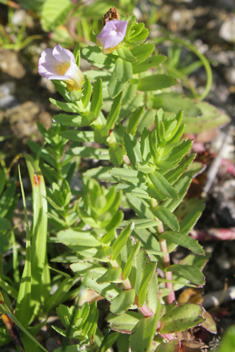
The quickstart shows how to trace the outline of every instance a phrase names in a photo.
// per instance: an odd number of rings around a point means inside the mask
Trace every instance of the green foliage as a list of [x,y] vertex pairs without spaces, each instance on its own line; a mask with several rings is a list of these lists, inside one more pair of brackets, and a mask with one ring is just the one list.
[[[175,291],[185,286],[203,287],[204,283],[203,268],[208,258],[200,244],[189,235],[203,209],[202,202],[193,200],[188,208],[181,214],[180,206],[186,195],[196,168],[193,163],[195,156],[189,153],[193,142],[182,137],[185,132],[198,132],[213,123],[213,127],[228,121],[227,116],[219,116],[217,110],[205,103],[197,103],[174,92],[170,88],[177,83],[180,53],[176,47],[170,54],[170,64],[165,64],[171,77],[161,67],[167,57],[155,53],[155,45],[145,42],[149,33],[142,23],[137,23],[135,16],[127,17],[128,25],[125,39],[117,49],[106,56],[98,46],[87,46],[80,51],[78,45],[74,52],[78,64],[81,57],[93,65],[93,69],[85,72],[82,92],[68,92],[64,81],[53,82],[64,101],[50,99],[51,103],[62,112],[56,115],[51,128],[47,130],[39,123],[38,128],[44,139],[43,146],[29,140],[28,145],[34,156],[25,156],[33,191],[33,223],[29,230],[23,185],[20,178],[27,227],[25,264],[20,286],[16,276],[16,284],[6,279],[6,274],[1,277],[0,286],[12,297],[17,299],[15,323],[25,332],[30,340],[25,342],[30,350],[34,340],[26,329],[35,317],[46,316],[54,307],[65,329],[53,328],[66,339],[56,352],[81,350],[99,352],[111,351],[111,347],[116,343],[120,351],[170,351],[177,346],[177,333],[200,325],[215,333],[215,325],[211,316],[198,304],[190,303],[179,305],[175,302]],[[92,3],[90,7],[76,6],[69,1],[46,0],[39,10],[44,30],[52,30],[59,24],[64,23],[69,12],[85,16],[81,21],[82,29],[91,40],[85,17],[95,16],[112,6],[109,1]],[[7,250],[11,216],[14,206],[15,183],[5,186],[5,170],[0,175],[0,214],[2,254]],[[83,287],[95,291],[99,299],[104,298],[109,303],[108,329],[104,336],[97,326],[99,313],[96,301],[68,307],[60,304],[83,294]],[[188,249],[191,253],[177,264],[170,264],[169,254],[179,245]],[[83,164],[88,165],[89,159],[96,159],[100,166],[84,171]],[[82,183],[78,191],[71,181],[80,175]],[[49,273],[47,250],[47,241],[50,249],[51,271],[54,275]],[[75,345],[67,346],[70,338],[79,340]],[[59,249],[61,245],[68,247],[62,254]],[[14,243],[14,235],[9,236],[9,243]],[[193,68],[185,67],[185,72],[192,72]],[[2,311],[11,314],[3,304]],[[4,340],[7,331],[0,330]],[[14,251],[14,264],[18,258]],[[56,288],[54,293],[49,292],[52,287]],[[120,1],[123,7],[127,1]],[[71,271],[67,272],[69,263]]]

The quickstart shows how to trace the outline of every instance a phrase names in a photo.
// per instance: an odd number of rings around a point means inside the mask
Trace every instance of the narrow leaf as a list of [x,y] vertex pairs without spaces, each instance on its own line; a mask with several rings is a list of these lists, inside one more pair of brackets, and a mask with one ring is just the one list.
[[136,164],[136,162],[142,161],[141,151],[140,149],[140,145],[136,138],[129,134],[125,134],[125,145],[127,153],[132,165],[135,166]]
[[139,60],[134,64],[139,64],[149,57],[152,53],[156,45],[149,43],[139,46],[135,46],[131,49],[131,53]]
[[170,87],[178,83],[177,82],[174,78],[164,74],[154,74],[156,75],[152,75],[144,77],[139,80],[138,89],[138,90],[143,91],[154,91],[156,90]]
[[114,70],[110,79],[108,86],[108,92],[111,99],[115,98],[124,88],[124,84],[122,82],[118,82],[115,76],[115,70]]
[[176,265],[172,265],[166,269],[166,271],[170,271],[177,274],[182,276],[194,283],[202,287],[205,283],[204,276],[200,270],[200,269],[195,266],[191,265],[190,265],[174,264]]
[[142,307],[145,301],[147,292],[148,285],[153,274],[154,274],[156,268],[156,264],[155,262],[151,262],[144,266],[143,271],[143,276],[139,292],[139,306]]
[[152,334],[152,327],[154,323],[154,316],[150,316],[152,317],[146,317],[141,319],[139,323],[138,323],[134,332],[130,337],[129,340],[130,341],[131,351],[135,352],[146,351],[148,347],[151,343],[153,337]]
[[108,130],[113,129],[116,122],[118,118],[119,112],[121,107],[122,93],[120,93],[113,101],[112,106],[108,115],[106,125],[108,129]]
[[152,209],[152,213],[161,221],[170,228],[174,231],[179,231],[180,228],[179,225],[178,221],[175,215],[173,214],[167,209],[160,205]]
[[92,97],[90,111],[96,116],[94,117],[98,117],[99,113],[100,113],[103,101],[102,92],[102,80],[100,79],[98,79],[95,83],[93,87],[93,92]]
[[112,247],[113,247],[113,253],[112,260],[115,260],[121,251],[125,244],[130,234],[134,227],[134,223],[130,223],[126,228],[124,228],[118,237],[115,241]]
[[133,305],[135,297],[135,290],[133,289],[129,289],[131,290],[125,290],[123,291],[116,297],[111,301],[110,309],[111,313],[116,314],[122,314],[124,313]]
[[97,281],[97,283],[112,282],[116,282],[118,280],[119,283],[120,281],[120,276],[122,272],[121,268],[119,267],[115,268],[112,268],[107,270],[105,274],[100,277]]
[[118,82],[120,82],[124,83],[130,80],[131,79],[133,74],[132,65],[130,62],[122,60],[123,59],[119,58],[116,60],[115,67],[115,75]]
[[128,62],[128,61],[133,62],[137,61],[136,57],[135,57],[129,49],[124,47],[120,47],[122,48],[117,49],[117,52],[120,58],[125,61]]
[[138,64],[138,62],[134,65],[133,66],[133,73],[135,74],[139,74],[139,73],[147,71],[152,68],[155,67],[160,64],[167,60],[167,57],[163,55],[154,55],[148,58],[144,61],[142,63]]
[[161,234],[161,238],[163,238],[167,240],[183,247],[187,248],[193,252],[197,254],[202,255],[204,254],[204,251],[202,247],[196,240],[189,236],[183,233],[169,232],[163,232],[165,233]]
[[130,311],[127,312],[121,315],[117,315],[109,314],[107,318],[107,320],[109,323],[112,330],[117,331],[123,333],[130,334],[136,325],[142,317],[142,315],[136,312]]
[[165,195],[171,198],[176,199],[178,198],[178,195],[174,188],[171,185],[162,174],[161,174],[157,171],[153,172],[155,173],[149,174],[149,177],[152,182],[156,188],[158,190],[159,190]]
[[140,246],[140,241],[133,246],[129,255],[123,271],[123,278],[125,281],[128,277],[131,270],[133,261],[135,257],[139,250]]
[[160,333],[163,334],[173,333],[183,331],[198,325],[204,321],[204,318],[202,317],[203,313],[203,309],[200,305],[192,304],[185,304],[182,306],[176,307],[168,313],[167,313],[161,318],[160,323],[161,321],[161,326]]
[[84,76],[84,83],[82,93],[82,101],[84,108],[87,108],[88,104],[90,100],[91,94],[91,84],[89,78],[86,76]]

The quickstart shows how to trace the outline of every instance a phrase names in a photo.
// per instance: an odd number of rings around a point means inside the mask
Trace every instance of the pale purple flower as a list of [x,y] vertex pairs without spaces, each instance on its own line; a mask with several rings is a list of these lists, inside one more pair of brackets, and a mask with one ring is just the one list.
[[125,37],[127,29],[127,25],[128,21],[112,20],[107,22],[100,33],[97,37],[97,44],[101,46],[102,46],[102,52],[106,54],[108,54],[117,49],[119,44],[122,42]]
[[39,60],[38,67],[38,71],[41,76],[46,78],[50,80],[62,80],[68,83],[67,89],[70,91],[75,90],[81,90],[83,83],[84,77],[81,71],[77,65],[74,56],[72,52],[64,48],[57,44],[53,49],[48,48],[43,51]]

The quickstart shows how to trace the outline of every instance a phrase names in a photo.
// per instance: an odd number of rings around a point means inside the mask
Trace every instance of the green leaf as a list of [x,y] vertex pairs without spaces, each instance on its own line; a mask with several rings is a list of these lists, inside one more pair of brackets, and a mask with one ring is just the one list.
[[[7,250],[8,252],[9,246],[9,242],[6,236],[1,233],[0,234],[0,254],[2,255],[6,254]],[[1,219],[0,217],[0,220],[5,220],[3,219]],[[0,225],[1,225],[1,221],[0,221]],[[1,278],[0,280],[1,282]]]
[[98,79],[95,83],[93,87],[93,91],[91,103],[90,111],[94,114],[96,118],[98,117],[101,110],[103,101],[102,92],[102,80],[100,79]]
[[104,336],[104,340],[102,342],[102,347],[101,352],[105,352],[106,351],[111,347],[113,346],[117,339],[119,335],[120,334],[116,332],[114,333],[109,334],[106,338]]
[[121,111],[120,112],[119,120],[121,120],[126,117],[127,117],[134,111],[138,108],[142,106],[143,106],[144,99],[144,95],[142,94],[137,94],[126,106],[122,107]]
[[124,215],[122,211],[120,209],[113,217],[111,221],[108,224],[105,229],[108,231],[110,231],[116,228],[122,220]]
[[141,118],[139,123],[137,129],[136,137],[139,137],[142,133],[145,128],[148,129],[153,125],[155,118],[156,110],[147,110]]
[[[167,57],[163,55],[154,55],[150,57],[146,59],[146,60],[139,64],[138,62],[133,65],[133,73],[136,74],[137,74],[148,71],[149,69],[153,68],[162,63],[167,59]],[[154,107],[155,109],[155,106]]]
[[5,303],[4,300],[3,296],[0,292],[0,308],[1,312],[5,313],[6,314],[11,317],[11,319],[16,325],[21,330],[34,342],[36,346],[41,347],[39,348],[45,352],[49,352],[31,335],[21,323],[12,313],[11,311]]
[[97,46],[89,46],[85,48],[83,48],[82,53],[82,57],[93,64],[97,64],[105,66],[110,66],[115,63],[116,58],[115,56],[111,54],[107,55],[103,54],[101,49]]
[[136,312],[130,311],[127,312],[121,315],[117,315],[109,314],[107,318],[107,320],[112,330],[117,331],[123,333],[130,334],[142,317],[142,315]]
[[172,92],[168,93],[161,93],[157,95],[156,95],[152,98],[153,106],[151,106],[155,109],[163,108],[164,111],[177,113],[180,109],[184,111],[184,116],[191,116],[196,118],[195,123],[198,119],[200,120],[201,111],[197,104],[196,105],[195,101],[187,97],[185,97],[180,93],[175,92]]
[[173,163],[175,164],[179,162],[188,152],[192,146],[192,141],[190,140],[186,140],[188,141],[183,141],[180,145],[172,149],[170,153],[166,156],[165,161],[169,163]]
[[59,80],[52,80],[53,83],[56,89],[63,97],[66,101],[71,102],[71,98],[70,94],[66,88],[67,88],[67,83],[63,81]]
[[141,198],[149,199],[151,198],[145,190],[139,187],[136,187],[132,185],[124,184],[120,184],[119,182],[116,189],[118,189],[122,190],[125,194],[129,193],[134,196]]
[[142,161],[141,151],[140,149],[140,145],[136,138],[129,134],[125,134],[125,138],[124,136],[125,141],[125,145],[127,153],[128,156],[132,165],[135,166],[136,164],[136,162]]
[[135,97],[137,89],[137,84],[133,83],[136,81],[134,80],[132,80],[130,84],[126,85],[125,86],[123,94],[122,105],[123,106],[129,102],[129,101]]
[[123,162],[123,156],[124,154],[122,146],[119,145],[119,143],[115,143],[115,144],[110,145],[109,150],[109,155],[111,164],[112,163],[116,166],[120,166]]
[[124,88],[124,84],[122,82],[118,82],[115,75],[115,70],[114,70],[111,76],[108,86],[108,92],[111,99],[115,98]]
[[200,206],[196,208],[182,219],[180,223],[180,232],[186,234],[188,234],[195,224],[200,216],[205,207],[204,205],[200,205]]
[[230,352],[235,350],[235,338],[234,340],[235,332],[235,326],[233,325],[232,324],[226,331],[224,335],[223,335],[218,349],[217,352]]
[[134,223],[130,223],[126,228],[124,228],[118,237],[115,241],[112,246],[113,248],[113,253],[112,260],[115,260],[121,251],[125,244],[130,234],[134,227]]
[[170,212],[170,211],[163,207],[163,206],[160,205],[156,207],[152,209],[151,209],[153,214],[161,221],[170,228],[174,231],[176,231],[178,232],[180,228],[176,216]]
[[94,269],[90,269],[92,270],[86,272],[84,277],[81,281],[90,289],[95,291],[104,297],[109,301],[116,297],[120,292],[122,292],[120,288],[116,285],[112,283],[103,283],[97,284],[97,279],[103,275],[105,271],[105,268],[96,268]]
[[129,289],[131,290],[125,290],[123,291],[111,301],[110,309],[111,313],[116,314],[122,314],[124,313],[133,305],[135,297],[135,290],[133,289]]
[[170,183],[170,184],[174,184],[184,172],[187,168],[193,161],[195,158],[195,154],[193,154],[183,158],[177,167],[172,170],[168,171],[164,176]]
[[90,169],[83,173],[83,176],[88,177],[94,178],[101,181],[114,182],[116,182],[116,178],[111,175],[110,172],[112,170],[112,166],[101,166],[103,167],[99,167],[91,169]]
[[115,75],[118,82],[120,82],[124,83],[130,80],[131,79],[133,74],[132,65],[130,62],[122,60],[123,59],[119,58],[116,60],[115,67]]
[[113,101],[110,111],[107,118],[106,127],[107,125],[108,130],[113,129],[116,122],[118,118],[119,113],[121,105],[122,97],[122,93],[120,93]]
[[47,32],[52,30],[59,25],[60,25],[64,24],[65,20],[66,20],[67,16],[74,6],[70,1],[71,0],[46,0],[48,1],[44,1],[42,9],[41,20],[43,30]]
[[[117,48],[118,57],[127,62],[135,62],[137,60],[135,56],[133,56],[133,55],[129,48],[127,48],[123,46],[118,49]],[[117,60],[119,60],[118,58]]]
[[112,268],[107,270],[97,281],[97,283],[112,282],[120,282],[120,276],[122,272],[121,268],[119,267],[115,268]]
[[61,136],[66,139],[81,142],[93,142],[94,140],[94,132],[92,131],[85,131],[67,130],[69,131],[64,131],[60,133]]
[[150,43],[146,44],[144,44],[140,46],[135,46],[131,49],[131,53],[136,57],[138,61],[134,65],[139,64],[149,57],[152,53],[155,47],[155,45]]
[[52,118],[57,122],[60,123],[66,126],[77,127],[88,126],[95,120],[96,116],[91,112],[86,112],[88,113],[84,113],[83,116],[74,115],[70,115],[62,114],[56,115]]
[[0,217],[2,217],[6,216],[7,213],[9,208],[13,203],[13,202],[15,195],[16,186],[16,182],[12,182],[3,193],[0,199]]
[[142,281],[140,286],[139,295],[139,306],[142,307],[145,301],[148,287],[150,281],[153,274],[154,274],[156,268],[156,264],[155,262],[151,262],[144,266],[143,270]]
[[48,207],[46,197],[46,191],[45,182],[41,171],[37,163],[28,153],[25,157],[33,192],[33,202],[32,206],[33,210],[33,225],[31,229],[31,268],[32,272],[31,279],[31,306],[36,312],[40,303],[44,306],[50,295],[50,275],[47,263],[47,228],[48,222],[47,215]]
[[127,181],[133,183],[142,183],[144,182],[144,178],[142,174],[139,171],[130,169],[118,168],[113,168],[110,172],[110,174],[116,177]]
[[91,84],[89,78],[86,76],[84,76],[84,83],[82,93],[82,100],[81,98],[84,108],[87,108],[89,101],[90,103],[91,91]]
[[133,23],[131,20],[130,24],[128,20],[127,34],[128,35],[126,35],[128,39],[132,37],[132,38],[139,35],[143,30],[144,28],[144,23],[137,23],[136,21],[136,17]]
[[94,131],[94,138],[96,142],[102,144],[106,143],[107,138],[109,133],[107,126],[94,124],[92,127],[93,127]]
[[199,102],[201,103],[197,103],[197,109],[198,107],[201,111],[201,116],[197,117],[185,116],[183,120],[186,124],[185,133],[201,133],[199,132],[210,130],[220,126],[220,127],[225,125],[229,123],[230,122],[230,118],[227,114],[223,113],[218,109],[214,106],[209,104],[206,102]]
[[97,148],[82,146],[84,147],[77,147],[70,149],[67,153],[67,154],[75,156],[87,157],[89,158],[103,160],[109,160],[109,153],[108,149]]
[[31,277],[32,273],[31,266],[32,268],[31,250],[31,246],[32,246],[30,233],[28,220],[26,203],[24,190],[22,181],[21,177],[20,168],[19,171],[19,177],[21,188],[23,203],[25,216],[26,230],[26,259],[24,268],[21,279],[21,283],[19,289],[15,314],[16,318],[20,319],[21,322],[26,326],[28,325],[31,319],[30,304],[32,287],[31,286]]
[[200,305],[192,304],[185,304],[185,305],[177,307],[176,307],[172,310],[164,315],[161,319],[160,322],[161,322],[161,326],[160,333],[163,334],[173,333],[183,331],[196,326],[203,322],[204,318],[202,317],[203,313],[203,309]]
[[205,284],[204,277],[201,271],[196,266],[190,265],[174,264],[176,265],[172,265],[166,269],[166,271],[170,271],[184,277],[194,283],[200,286],[201,287]]
[[96,247],[100,245],[100,242],[88,231],[75,231],[71,229],[67,229],[69,230],[60,231],[57,235],[58,240],[68,246],[77,246]]
[[[140,34],[136,35],[136,33],[132,34],[130,35],[132,36],[130,36],[128,41],[133,44],[140,44],[142,43],[147,39],[149,32],[147,28],[143,28],[143,29]],[[140,23],[135,26],[137,26],[141,25],[144,23]],[[138,30],[137,32],[139,32]]]
[[[0,218],[0,231],[5,231],[10,229],[11,227],[11,225],[9,221],[3,218]],[[7,242],[8,244],[8,241],[6,238]],[[3,251],[2,255],[4,253]]]
[[120,227],[122,227],[127,226],[130,222],[134,222],[135,224],[135,229],[143,229],[151,227],[154,227],[158,225],[159,223],[159,222],[153,219],[140,219],[134,218],[136,219],[131,219],[127,221],[123,221],[120,225]]
[[4,168],[2,171],[1,169],[0,176],[0,195],[1,195],[5,185],[6,176]]
[[137,325],[134,332],[131,335],[129,339],[130,344],[131,348],[131,351],[135,352],[139,352],[146,351],[149,345],[151,345],[152,339],[153,338],[152,333],[152,329],[154,322],[154,316],[150,316],[152,317],[146,317],[141,319]]
[[205,311],[204,312],[203,316],[206,320],[201,324],[201,328],[202,327],[208,331],[214,334],[218,333],[217,332],[217,329],[215,321],[209,312]]
[[131,204],[131,208],[135,211],[139,218],[145,218],[149,219],[154,218],[154,214],[151,212],[149,204],[147,203],[143,200],[129,194],[127,194],[127,198],[130,204]]
[[50,296],[45,305],[45,311],[50,311],[64,301],[65,298],[67,293],[68,293],[71,288],[76,281],[76,279],[73,279],[66,277],[60,284],[58,288],[53,295]]
[[204,254],[204,251],[202,247],[196,240],[189,236],[183,233],[169,232],[163,232],[165,233],[161,234],[161,238],[166,239],[166,240],[174,243],[183,247],[187,248],[193,252],[197,254],[202,255]]
[[178,340],[174,339],[165,343],[161,343],[155,351],[156,352],[176,352],[179,348],[179,344]]
[[163,175],[162,175],[157,171],[156,171],[153,173],[148,175],[150,179],[154,185],[156,189],[163,193],[165,195],[176,200],[179,196],[175,190]]
[[80,66],[80,47],[79,43],[77,43],[73,51],[74,57],[75,57],[75,61],[78,67]]
[[140,248],[140,241],[133,246],[129,255],[123,271],[123,278],[125,281],[128,277],[131,270],[133,261],[138,252]]
[[156,90],[170,87],[178,83],[177,82],[174,78],[164,74],[154,74],[156,75],[152,75],[140,78],[139,80],[138,87],[137,89],[141,91],[154,91]]
[[147,161],[143,161],[141,162],[136,162],[136,168],[140,171],[145,174],[151,174],[155,171],[155,167],[153,163],[145,162]]
[[184,173],[182,176],[174,186],[175,190],[178,192],[179,196],[179,198],[177,199],[171,199],[169,198],[162,203],[162,205],[170,211],[173,212],[178,206],[182,201],[191,183],[192,179],[186,175]]
[[144,107],[139,107],[141,108],[137,108],[137,110],[133,112],[129,119],[129,120],[126,131],[129,134],[133,136],[135,135],[139,120],[144,111]]
[[80,110],[77,104],[76,103],[62,102],[56,100],[52,98],[49,98],[49,101],[55,106],[64,111],[68,112],[79,113]]

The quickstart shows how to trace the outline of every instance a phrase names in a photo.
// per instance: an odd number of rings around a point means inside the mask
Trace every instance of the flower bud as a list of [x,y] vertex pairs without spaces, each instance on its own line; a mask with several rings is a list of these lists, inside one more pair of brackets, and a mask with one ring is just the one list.
[[112,20],[107,22],[100,33],[97,37],[97,44],[102,47],[102,51],[104,54],[108,54],[117,49],[119,45],[123,40],[125,37],[127,29],[127,25],[128,21]]
[[75,58],[72,52],[64,48],[57,44],[53,49],[48,48],[43,51],[39,60],[38,67],[38,71],[41,76],[46,78],[50,80],[62,80],[66,82],[68,91],[77,90],[81,90],[83,84],[84,78],[83,74],[79,68],[76,63]]

